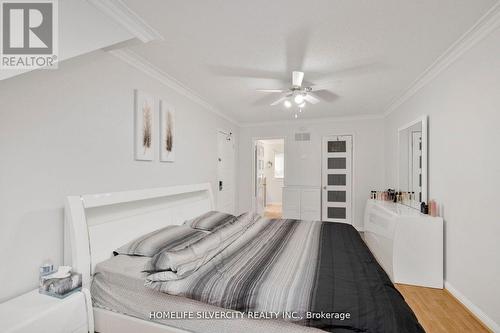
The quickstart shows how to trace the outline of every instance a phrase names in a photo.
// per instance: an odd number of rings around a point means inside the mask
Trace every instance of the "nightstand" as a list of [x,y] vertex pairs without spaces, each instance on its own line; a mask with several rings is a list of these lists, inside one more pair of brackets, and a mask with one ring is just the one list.
[[0,304],[0,331],[7,333],[32,333],[36,332],[67,333],[87,333],[89,328],[88,311],[88,304],[92,310],[88,291],[77,292],[62,299],[40,294],[37,289]]

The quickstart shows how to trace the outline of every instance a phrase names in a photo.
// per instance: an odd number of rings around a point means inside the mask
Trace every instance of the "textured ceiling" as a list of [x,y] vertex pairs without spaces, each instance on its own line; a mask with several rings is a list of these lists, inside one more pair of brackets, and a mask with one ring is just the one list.
[[350,0],[314,0],[310,1],[272,0],[214,0],[206,1],[124,0],[127,5],[164,36],[165,40],[130,46],[132,50],[190,88],[220,111],[241,123],[286,120],[291,119],[292,113],[281,105],[273,107],[267,105],[278,96],[255,92],[259,88],[284,88],[290,85],[292,69],[305,71],[305,82],[318,86],[325,86],[333,92],[328,100],[313,106],[309,104],[301,117],[310,118],[380,114],[430,65],[480,18],[494,4],[495,0],[382,0],[372,1]]

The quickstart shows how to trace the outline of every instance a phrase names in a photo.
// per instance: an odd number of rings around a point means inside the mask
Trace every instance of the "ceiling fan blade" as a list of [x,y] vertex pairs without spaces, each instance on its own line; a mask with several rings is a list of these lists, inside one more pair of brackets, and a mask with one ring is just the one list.
[[299,87],[303,84],[302,83],[304,76],[304,72],[297,71],[293,71],[292,74],[292,85],[295,86]]
[[252,78],[261,79],[269,79],[279,81],[283,81],[288,84],[289,83],[283,79],[285,79],[284,74],[280,71],[274,71],[257,69],[253,68],[239,67],[234,67],[219,65],[208,65],[207,67],[211,73],[217,76],[228,77]]
[[336,94],[328,90],[324,89],[319,89],[321,90],[314,90],[314,94],[321,99],[327,101],[327,102],[331,102],[339,98],[340,97]]
[[305,95],[304,98],[306,101],[312,104],[316,104],[320,102],[320,100],[315,96],[313,95],[315,94],[309,93]]
[[288,72],[296,70],[302,70],[304,66],[304,61],[306,53],[308,48],[309,40],[309,29],[303,27],[303,28],[293,30],[290,34],[287,35],[286,42],[286,68]]
[[274,102],[277,98],[276,94],[271,94],[260,94],[258,99],[255,100],[251,102],[251,105],[257,107],[267,107],[271,104],[270,103]]
[[281,93],[286,91],[282,89],[257,89],[256,91],[260,92],[273,93]]
[[314,79],[320,81],[325,79],[332,78],[338,79],[366,75],[371,75],[385,71],[389,69],[388,65],[378,62],[357,62],[355,63],[349,64],[342,66],[342,65],[332,71],[326,71],[322,73],[318,73],[318,75],[314,75]]
[[283,96],[281,97],[277,100],[271,103],[271,104],[269,105],[274,106],[284,101],[285,99],[286,101],[287,96]]

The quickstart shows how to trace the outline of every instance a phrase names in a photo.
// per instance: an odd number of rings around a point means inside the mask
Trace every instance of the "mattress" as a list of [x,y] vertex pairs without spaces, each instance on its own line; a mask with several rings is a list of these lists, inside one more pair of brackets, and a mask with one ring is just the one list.
[[149,267],[150,258],[134,256],[119,255],[97,264],[91,288],[93,306],[146,320],[152,320],[159,323],[193,332],[219,333],[224,332],[244,332],[248,333],[277,332],[291,333],[298,332],[324,332],[324,331],[275,319],[252,319],[236,316],[232,319],[192,319],[184,318],[173,319],[161,318],[150,319],[151,312],[161,312],[174,313],[180,317],[185,316],[185,312],[199,313],[201,315],[215,313],[230,316],[231,311],[187,298],[166,294],[144,286],[146,275],[142,271]]

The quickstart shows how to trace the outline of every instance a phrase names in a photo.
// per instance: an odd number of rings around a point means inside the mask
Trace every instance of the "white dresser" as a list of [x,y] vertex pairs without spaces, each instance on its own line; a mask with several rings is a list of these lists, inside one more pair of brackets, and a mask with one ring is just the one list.
[[319,187],[293,186],[285,186],[283,189],[283,218],[308,220],[317,221],[321,221],[321,192]]
[[368,200],[365,211],[364,224],[364,238],[366,243],[379,263],[384,269],[394,283],[398,283],[437,288],[443,288],[443,221],[441,217],[432,217],[404,205],[384,201]]

